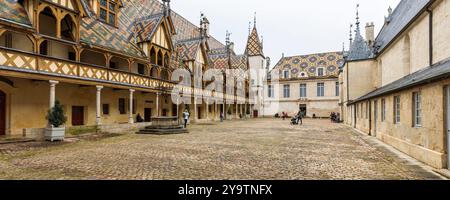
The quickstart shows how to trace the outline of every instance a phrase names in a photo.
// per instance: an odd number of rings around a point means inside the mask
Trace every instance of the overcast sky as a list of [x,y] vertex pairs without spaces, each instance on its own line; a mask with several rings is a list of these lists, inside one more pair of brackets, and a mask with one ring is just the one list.
[[211,24],[210,34],[220,41],[224,43],[226,30],[232,32],[231,39],[235,44],[235,51],[239,54],[244,52],[248,34],[248,23],[253,21],[254,12],[256,12],[257,20],[257,26],[259,34],[264,37],[264,49],[265,55],[271,57],[272,61],[271,66],[275,65],[281,57],[282,53],[289,56],[342,50],[343,41],[348,49],[349,27],[350,23],[355,23],[356,3],[360,4],[361,27],[363,32],[366,22],[375,22],[376,32],[380,30],[389,6],[394,9],[400,0],[274,0],[176,0],[172,0],[171,8],[195,24],[199,23],[200,12],[204,13],[208,18]]

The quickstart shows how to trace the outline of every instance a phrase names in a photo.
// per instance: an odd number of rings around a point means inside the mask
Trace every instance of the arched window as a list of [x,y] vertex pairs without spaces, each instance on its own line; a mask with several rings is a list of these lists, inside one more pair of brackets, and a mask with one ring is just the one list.
[[161,51],[159,51],[158,54],[157,61],[157,65],[162,66],[163,66],[163,55]]
[[152,64],[156,64],[156,52],[154,48],[152,48],[150,52],[150,60]]
[[166,80],[170,79],[168,78],[169,76],[167,70],[163,70],[162,72],[161,70],[161,79]]
[[409,35],[406,35],[404,40],[403,53],[403,57],[404,71],[404,75],[409,75],[411,72],[411,58],[410,43],[410,39]]
[[157,67],[152,67],[150,72],[150,76],[154,78],[158,78],[158,71]]
[[62,20],[61,23],[61,38],[65,40],[75,41],[76,26],[75,23],[70,15],[67,14]]
[[48,7],[47,7],[39,13],[39,33],[49,36],[54,37],[58,36],[57,35],[56,27],[57,21],[57,20],[52,10]]
[[167,52],[164,57],[164,67],[167,67],[168,69],[169,65],[169,57]]

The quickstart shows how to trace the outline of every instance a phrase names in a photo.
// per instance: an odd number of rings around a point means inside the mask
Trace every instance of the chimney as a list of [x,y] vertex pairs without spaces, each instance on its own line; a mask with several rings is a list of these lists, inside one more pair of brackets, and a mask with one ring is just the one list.
[[372,47],[373,44],[375,39],[375,27],[373,22],[369,22],[368,24],[367,22],[365,29],[366,35],[366,39],[368,43],[368,46],[371,47]]

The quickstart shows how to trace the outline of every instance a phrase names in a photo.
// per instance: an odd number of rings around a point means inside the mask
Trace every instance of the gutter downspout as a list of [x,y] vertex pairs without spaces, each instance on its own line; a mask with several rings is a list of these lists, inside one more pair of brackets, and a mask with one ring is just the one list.
[[372,136],[372,102],[370,99],[368,103],[369,105],[369,111],[368,109],[369,115],[369,135]]
[[432,66],[433,64],[433,12],[431,8],[429,7],[428,6],[427,11],[429,15],[429,65]]

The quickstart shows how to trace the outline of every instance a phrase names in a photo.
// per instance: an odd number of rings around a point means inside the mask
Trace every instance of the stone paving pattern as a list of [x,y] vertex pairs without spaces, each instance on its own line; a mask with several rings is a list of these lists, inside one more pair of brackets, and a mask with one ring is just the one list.
[[191,125],[189,134],[160,136],[131,134],[109,135],[107,137],[60,143],[46,143],[38,142],[0,145],[0,179],[86,179],[90,180],[103,179],[111,180],[120,179],[156,180],[167,179],[199,179],[203,180],[216,179],[286,179],[290,180],[369,179],[429,179],[434,177],[427,172],[412,170],[410,166],[400,162],[388,152],[378,150],[375,146],[365,141],[362,135],[343,125],[332,124],[327,120],[305,120],[304,126],[290,126],[288,120],[284,121],[276,119],[252,119],[247,120],[227,122],[214,125]]

